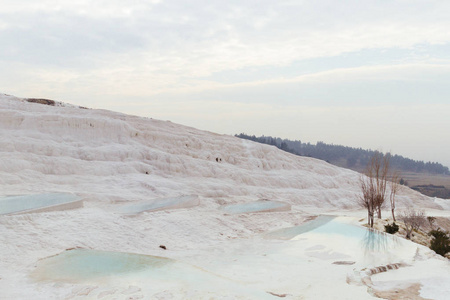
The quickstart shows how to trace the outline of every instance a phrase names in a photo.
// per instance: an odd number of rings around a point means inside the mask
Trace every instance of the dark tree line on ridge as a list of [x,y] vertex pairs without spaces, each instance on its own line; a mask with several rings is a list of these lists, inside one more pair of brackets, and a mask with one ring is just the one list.
[[[275,146],[280,149],[298,155],[311,157],[323,160],[335,165],[356,170],[363,170],[369,162],[375,151],[349,147],[340,145],[327,144],[323,142],[317,142],[317,144],[303,143],[299,140],[291,140],[268,136],[262,136],[258,137],[242,133],[234,136],[241,138],[257,142]],[[450,175],[449,168],[437,162],[427,162],[414,160],[398,155],[392,155],[390,158],[390,164],[392,169],[404,172],[412,172]]]

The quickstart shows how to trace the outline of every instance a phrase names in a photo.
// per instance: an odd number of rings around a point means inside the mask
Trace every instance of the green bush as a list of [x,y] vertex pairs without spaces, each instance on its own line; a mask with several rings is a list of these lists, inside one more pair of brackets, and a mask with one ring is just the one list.
[[429,232],[429,234],[433,236],[430,247],[433,250],[438,254],[445,256],[446,253],[450,252],[450,239],[447,232],[445,232],[439,229],[437,229]]
[[388,224],[384,226],[385,228],[385,232],[392,234],[394,234],[399,231],[399,227],[394,221],[392,224]]

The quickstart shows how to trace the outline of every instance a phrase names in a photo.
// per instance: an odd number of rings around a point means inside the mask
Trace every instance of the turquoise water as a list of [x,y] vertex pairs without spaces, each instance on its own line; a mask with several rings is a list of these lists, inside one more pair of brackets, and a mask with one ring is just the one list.
[[[332,221],[336,216],[332,216],[322,215],[324,216],[319,216],[313,220],[298,226],[291,227],[285,228],[270,232],[265,235],[266,238],[283,239],[291,239],[298,235],[317,229]],[[325,231],[327,228],[325,226]]]
[[46,194],[27,195],[17,196],[9,196],[0,198],[0,214],[6,214],[13,213],[46,207],[73,202],[79,200],[79,197],[73,194],[65,193],[50,193]]
[[181,196],[183,197],[165,198],[159,199],[143,203],[136,204],[125,206],[120,209],[120,212],[127,214],[135,214],[147,211],[157,210],[165,207],[169,208],[176,205],[182,204],[182,203],[194,200],[197,196]]
[[255,202],[239,204],[235,204],[223,206],[221,209],[227,212],[232,214],[247,213],[262,211],[278,208],[285,206],[287,205],[284,203],[272,201],[255,201]]
[[364,227],[351,224],[339,220],[333,216],[319,216],[314,220],[298,226],[281,229],[276,231],[270,232],[265,235],[266,238],[283,239],[290,239],[308,232],[330,238],[328,239],[336,238],[349,244],[359,244],[360,247],[366,251],[384,252],[396,245],[398,241],[395,236],[391,235]]
[[313,233],[337,237],[341,237],[343,240],[345,239],[350,242],[350,240],[357,241],[364,250],[368,251],[385,252],[387,249],[396,245],[397,239],[395,236],[391,235],[368,228],[347,223],[335,220],[334,220],[312,230]]
[[116,275],[122,275],[130,273],[141,272],[150,269],[159,269],[168,264],[173,263],[173,260],[161,257],[136,254],[116,252],[111,252],[81,249],[75,249],[66,251],[58,255],[50,257],[39,263],[37,270],[39,274],[39,279],[44,280],[53,280],[70,281],[89,280],[94,278],[105,277]]
[[[348,237],[362,238],[368,230],[367,228],[354,225],[342,222],[335,220],[337,219],[332,217],[328,222],[324,222],[323,224],[312,229],[311,231],[315,233],[325,234],[332,235],[339,235],[343,236]],[[331,218],[324,215],[324,218]]]

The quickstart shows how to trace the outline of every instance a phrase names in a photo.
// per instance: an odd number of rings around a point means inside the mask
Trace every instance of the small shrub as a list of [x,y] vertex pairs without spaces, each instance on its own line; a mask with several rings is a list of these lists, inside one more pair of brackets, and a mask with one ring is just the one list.
[[407,210],[400,214],[399,218],[403,221],[405,225],[406,237],[407,239],[411,239],[411,235],[413,231],[418,232],[421,226],[425,224],[426,220],[425,212],[422,210],[416,210],[412,208],[408,208]]
[[430,216],[428,216],[427,219],[431,228],[432,230],[436,219],[437,218]]
[[450,252],[450,239],[447,232],[445,232],[439,229],[437,229],[429,232],[429,234],[433,236],[431,243],[430,248],[438,254],[445,256],[446,253]]
[[388,224],[384,226],[385,228],[385,232],[389,233],[390,234],[394,234],[399,231],[399,227],[394,221],[392,224]]

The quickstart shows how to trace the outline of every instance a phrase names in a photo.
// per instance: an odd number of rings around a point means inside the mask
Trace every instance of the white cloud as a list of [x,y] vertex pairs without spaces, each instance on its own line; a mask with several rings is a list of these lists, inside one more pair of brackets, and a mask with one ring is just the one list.
[[[186,83],[185,78],[208,76],[212,73],[255,66],[276,65],[285,65],[294,61],[317,57],[332,56],[369,48],[392,47],[410,47],[422,43],[446,43],[450,41],[450,33],[447,29],[450,25],[447,15],[450,6],[445,3],[416,2],[416,7],[398,2],[390,4],[383,2],[372,5],[355,1],[339,3],[324,1],[287,6],[282,2],[238,2],[212,3],[208,1],[190,2],[188,6],[182,2],[168,1],[157,4],[137,2],[99,1],[81,1],[73,2],[47,1],[39,4],[19,5],[9,2],[0,11],[12,26],[22,27],[28,25],[24,31],[10,30],[11,36],[4,32],[5,44],[19,49],[18,56],[8,58],[19,61],[28,56],[28,63],[39,62],[46,53],[52,54],[43,63],[71,61],[67,64],[62,64],[62,68],[77,68],[81,60],[87,57],[91,63],[78,72],[100,68],[113,69],[125,63],[131,68],[147,73],[168,72],[179,84]],[[12,34],[19,33],[24,37],[13,40]],[[107,62],[101,61],[104,56],[109,57]]]
[[[450,1],[330,1],[227,1],[213,2],[205,0],[184,1],[109,1],[3,0],[0,9],[0,91],[21,96],[53,98],[91,107],[119,108],[130,113],[157,112],[160,117],[217,131],[233,133],[242,130],[260,130],[267,134],[272,127],[282,133],[288,132],[290,127],[305,128],[320,121],[333,129],[346,122],[345,117],[335,118],[310,111],[304,107],[322,107],[332,105],[337,107],[386,105],[393,102],[404,107],[408,103],[443,103],[450,93],[448,85],[450,78],[448,49],[450,43]],[[359,59],[362,53],[371,49],[405,52],[405,57],[380,60],[374,55]],[[216,75],[228,72],[228,77],[249,71],[250,77],[228,81]],[[307,61],[314,67],[307,70],[294,70],[297,63]],[[356,64],[332,66],[327,64],[345,58],[345,62],[360,61]],[[121,101],[136,103],[138,109],[132,111],[130,106],[122,106]],[[440,45],[447,48],[436,55],[429,50]],[[258,122],[258,118],[269,119],[276,116],[274,123]],[[300,138],[309,132],[299,133]],[[309,118],[309,113],[319,119]]]

